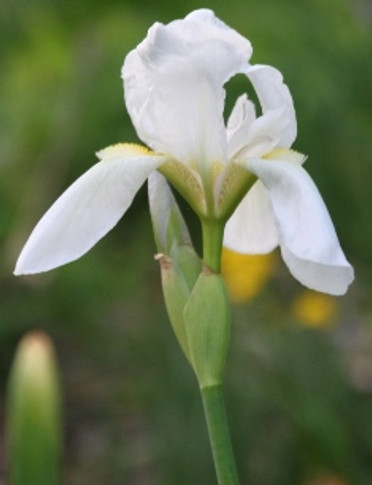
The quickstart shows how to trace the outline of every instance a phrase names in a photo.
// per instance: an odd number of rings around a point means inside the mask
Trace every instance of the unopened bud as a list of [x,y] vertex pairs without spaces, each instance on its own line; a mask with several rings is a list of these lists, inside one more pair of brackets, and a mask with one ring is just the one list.
[[169,318],[176,336],[185,355],[190,361],[190,357],[183,314],[185,306],[194,285],[199,275],[202,266],[200,258],[192,247],[189,232],[180,210],[169,186],[164,177],[155,171],[149,178],[149,195],[150,209],[156,244],[158,249],[162,253],[155,257],[160,262],[163,292]]
[[162,284],[164,298],[169,318],[178,341],[188,360],[190,360],[189,350],[184,318],[184,308],[190,296],[191,291],[198,277],[200,271],[201,263],[197,255],[190,246],[182,246],[177,249],[178,256],[177,263],[167,255],[159,255],[155,258],[159,260],[161,270]]
[[198,378],[200,388],[221,384],[222,380],[230,334],[230,310],[227,292],[224,281],[220,274],[213,273],[208,267],[204,267],[202,272],[195,284],[185,307],[184,317],[190,356],[191,361]]
[[6,427],[7,431],[10,485],[57,485],[60,480],[61,428],[61,401],[57,367],[53,345],[49,337],[42,332],[34,331],[25,336],[18,346],[11,370],[8,384],[7,397]]

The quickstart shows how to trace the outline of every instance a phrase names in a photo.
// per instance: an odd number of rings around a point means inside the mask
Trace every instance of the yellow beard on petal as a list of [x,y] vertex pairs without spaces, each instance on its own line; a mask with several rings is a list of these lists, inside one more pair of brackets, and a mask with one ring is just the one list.
[[294,150],[285,148],[276,148],[262,157],[262,159],[272,160],[281,160],[295,163],[299,164],[303,164],[306,158],[306,156]]
[[128,157],[126,156],[157,155],[147,147],[138,144],[132,143],[116,143],[118,144],[111,145],[101,150],[96,153],[97,157],[101,160],[108,159],[121,156]]

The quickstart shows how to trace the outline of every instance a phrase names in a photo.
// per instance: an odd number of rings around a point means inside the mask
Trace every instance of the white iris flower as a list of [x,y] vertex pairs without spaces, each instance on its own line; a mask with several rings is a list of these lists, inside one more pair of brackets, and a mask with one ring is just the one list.
[[[333,294],[343,294],[353,279],[353,272],[340,247],[335,230],[322,198],[310,177],[302,167],[305,157],[290,148],[296,137],[296,119],[291,95],[279,71],[270,66],[249,64],[252,49],[249,41],[215,17],[212,11],[203,9],[192,12],[185,19],[174,21],[167,25],[156,23],[150,29],[146,38],[126,57],[122,71],[127,108],[139,137],[150,149],[138,145],[122,144],[111,146],[97,153],[100,161],[77,180],[54,204],[35,227],[18,260],[15,274],[28,274],[46,271],[79,258],[112,229],[129,207],[138,190],[153,171],[159,170],[186,199],[202,219],[225,221],[224,246],[242,253],[267,253],[279,245],[284,260],[293,276],[307,287]],[[237,74],[242,74],[252,83],[262,108],[262,114],[256,116],[255,106],[247,95],[239,96],[226,125],[224,121],[225,83]]]

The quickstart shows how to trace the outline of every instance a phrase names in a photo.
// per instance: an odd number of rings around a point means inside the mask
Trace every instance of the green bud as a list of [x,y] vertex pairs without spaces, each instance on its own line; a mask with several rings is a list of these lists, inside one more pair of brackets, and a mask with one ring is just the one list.
[[190,293],[195,284],[195,283],[199,276],[202,268],[202,262],[198,255],[195,251],[191,245],[175,245],[171,251],[171,257],[173,261],[174,261],[185,280]]
[[169,318],[178,341],[186,357],[190,360],[188,345],[183,316],[183,310],[190,294],[190,290],[186,281],[180,270],[173,262],[171,258],[165,255],[158,255],[157,258],[159,261],[161,270],[163,294]]
[[23,338],[18,346],[9,377],[7,393],[6,425],[8,446],[10,485],[57,485],[60,481],[61,429],[61,400],[56,360],[52,342],[46,334],[34,331],[30,333]]
[[199,275],[201,267],[201,261],[191,246],[184,245],[182,246],[174,246],[172,253],[174,258],[161,254],[156,257],[159,261],[161,269],[162,285],[165,302],[169,318],[178,341],[189,361],[190,357],[183,313],[185,305],[189,298],[193,287]]
[[191,244],[191,239],[185,222],[170,188],[163,176],[155,172],[149,177],[149,195],[150,209],[156,244],[160,253],[156,257],[160,264],[164,297],[169,317],[176,336],[185,355],[190,360],[187,338],[183,314],[183,310],[201,270],[201,261]]
[[222,380],[230,334],[230,310],[227,292],[223,278],[218,274],[213,272],[205,266],[194,286],[184,310],[184,316],[190,359],[198,378],[200,388],[221,384]]

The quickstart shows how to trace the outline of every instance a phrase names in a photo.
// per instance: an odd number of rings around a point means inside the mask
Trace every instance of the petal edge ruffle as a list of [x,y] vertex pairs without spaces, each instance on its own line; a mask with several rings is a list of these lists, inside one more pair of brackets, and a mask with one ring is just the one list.
[[171,155],[183,163],[205,164],[214,161],[227,161],[227,142],[223,116],[225,92],[223,86],[226,81],[245,68],[252,51],[249,41],[215,17],[210,10],[202,9],[193,12],[184,19],[174,21],[166,25],[158,23],[151,27],[145,40],[126,57],[122,70],[127,108],[139,137],[155,151]]

